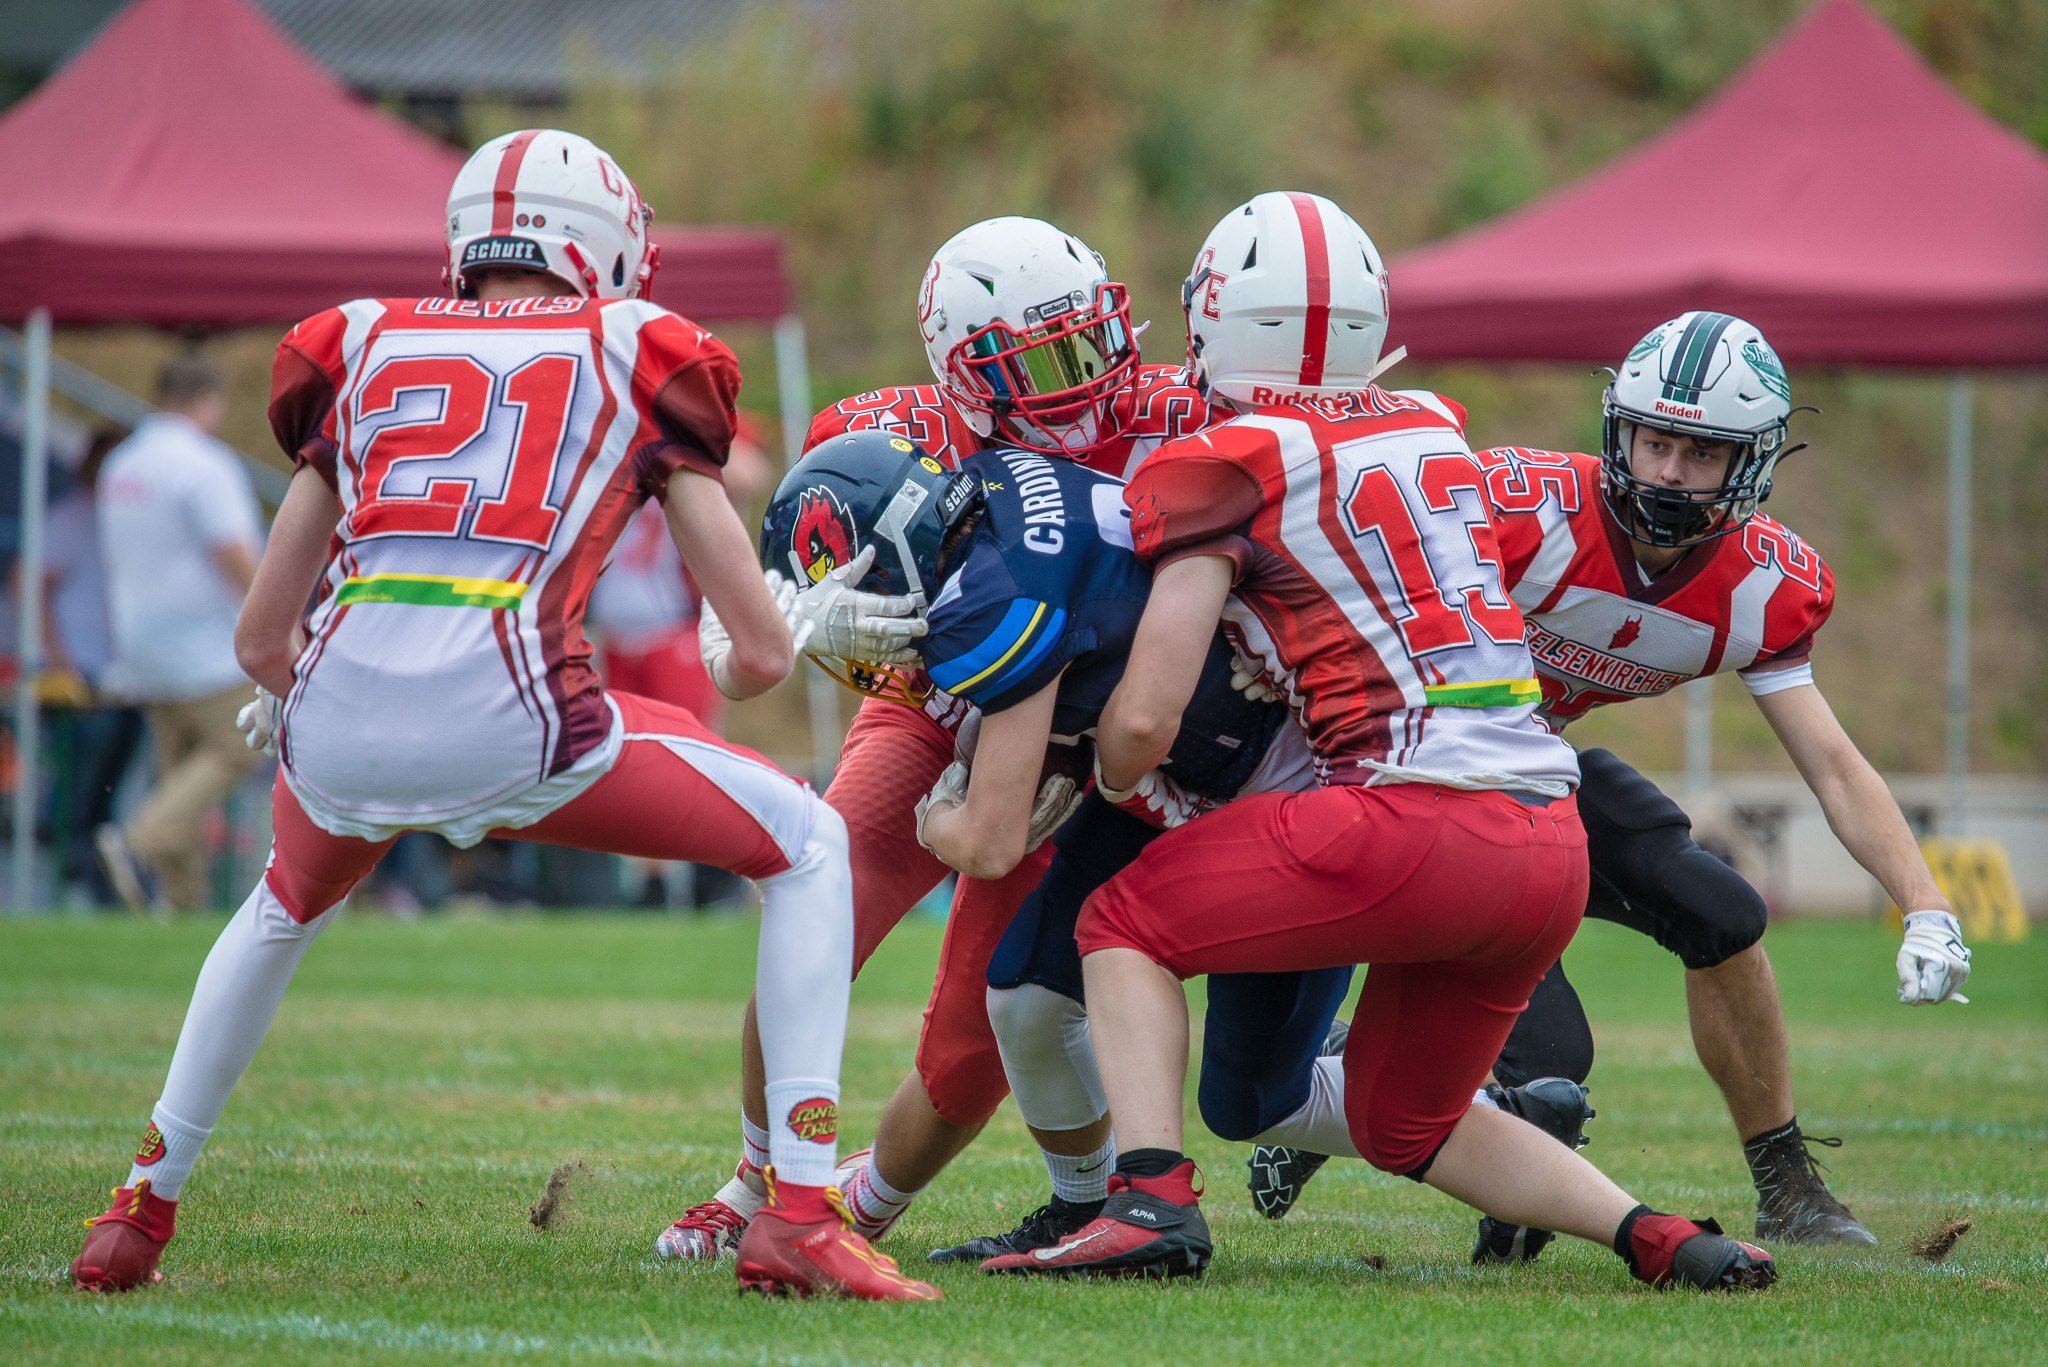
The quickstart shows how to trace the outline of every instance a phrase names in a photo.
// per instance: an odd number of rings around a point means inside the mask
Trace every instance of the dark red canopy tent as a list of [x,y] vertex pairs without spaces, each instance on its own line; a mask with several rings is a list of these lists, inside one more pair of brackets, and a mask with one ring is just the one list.
[[1420,360],[1613,362],[1654,324],[1691,308],[1728,311],[1758,324],[1788,362],[1923,367],[2020,367],[2048,365],[2048,156],[1962,99],[1857,0],[1827,0],[1683,119],[1647,143],[1521,210],[1391,259],[1392,337]]
[[[0,183],[13,187],[0,206],[0,318],[19,319],[41,306],[60,324],[125,322],[217,326],[293,320],[354,296],[437,294],[444,257],[440,218],[460,155],[360,101],[245,0],[138,0],[114,18],[91,44],[0,121]],[[659,229],[664,261],[653,292],[656,301],[701,320],[776,319],[792,311],[777,235],[758,229]]]

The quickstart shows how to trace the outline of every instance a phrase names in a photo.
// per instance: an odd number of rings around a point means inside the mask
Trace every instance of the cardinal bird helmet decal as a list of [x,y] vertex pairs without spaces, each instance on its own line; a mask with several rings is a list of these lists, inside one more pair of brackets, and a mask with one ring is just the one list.
[[791,559],[802,566],[811,583],[820,582],[829,571],[852,560],[855,554],[856,528],[846,506],[833,490],[821,485],[812,485],[802,490],[798,497],[791,535]]

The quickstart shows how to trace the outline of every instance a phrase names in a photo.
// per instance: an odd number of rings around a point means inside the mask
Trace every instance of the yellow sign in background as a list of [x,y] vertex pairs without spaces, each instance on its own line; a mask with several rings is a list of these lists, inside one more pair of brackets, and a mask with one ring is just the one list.
[[[1966,941],[1990,940],[2016,942],[2027,939],[2030,927],[2008,856],[2002,844],[1996,840],[1924,837],[1919,844],[1934,878],[1961,923]],[[1901,911],[1894,907],[1887,913],[1887,925],[1902,932]]]

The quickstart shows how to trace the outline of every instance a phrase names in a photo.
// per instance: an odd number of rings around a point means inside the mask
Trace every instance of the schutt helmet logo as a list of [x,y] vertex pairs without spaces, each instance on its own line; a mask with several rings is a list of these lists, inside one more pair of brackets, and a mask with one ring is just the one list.
[[830,570],[851,560],[854,556],[851,517],[831,489],[814,485],[801,494],[792,532],[792,550],[812,583],[820,582]]
[[799,1139],[820,1144],[834,1144],[837,1137],[837,1102],[821,1097],[804,1100],[795,1104],[788,1113],[787,1124]]
[[1608,645],[1608,649],[1623,649],[1635,642],[1640,634],[1641,616],[1637,615],[1626,618],[1624,622],[1613,634]]

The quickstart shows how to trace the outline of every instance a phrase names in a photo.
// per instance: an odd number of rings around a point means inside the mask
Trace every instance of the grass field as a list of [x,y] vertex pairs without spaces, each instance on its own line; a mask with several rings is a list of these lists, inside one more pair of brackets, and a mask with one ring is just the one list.
[[[736,1026],[752,974],[753,922],[561,918],[342,923],[313,952],[190,1184],[163,1286],[111,1300],[70,1292],[63,1274],[86,1216],[102,1209],[160,1085],[193,975],[220,922],[0,921],[0,1359],[10,1363],[591,1360],[748,1362],[1347,1363],[2048,1362],[2048,944],[1979,947],[1969,1006],[1909,1011],[1891,1002],[1890,940],[1868,924],[1791,922],[1769,939],[1793,1026],[1796,1077],[1807,1131],[1845,1136],[1831,1180],[1883,1242],[1874,1252],[1781,1250],[1779,1287],[1746,1299],[1643,1292],[1605,1250],[1558,1245],[1531,1268],[1474,1270],[1466,1262],[1473,1217],[1440,1194],[1334,1162],[1286,1222],[1256,1220],[1242,1192],[1246,1147],[1195,1137],[1219,1256],[1198,1286],[1021,1283],[942,1271],[943,1306],[768,1303],[736,1295],[730,1271],[657,1264],[650,1246],[661,1225],[728,1175],[736,1144]],[[1569,962],[1600,1034],[1591,1158],[1646,1201],[1748,1231],[1752,1192],[1724,1112],[1689,1050],[1678,966],[1640,938],[1589,924]],[[919,1271],[927,1248],[1008,1223],[1043,1198],[1044,1172],[1008,1107],[883,1245]],[[936,927],[906,925],[857,985],[846,1072],[845,1136],[862,1143],[912,1051]],[[554,1165],[575,1157],[588,1166],[565,1213],[541,1233],[525,1217]],[[1913,1233],[1957,1213],[1977,1221],[1949,1261],[1934,1267],[1905,1253]]]

